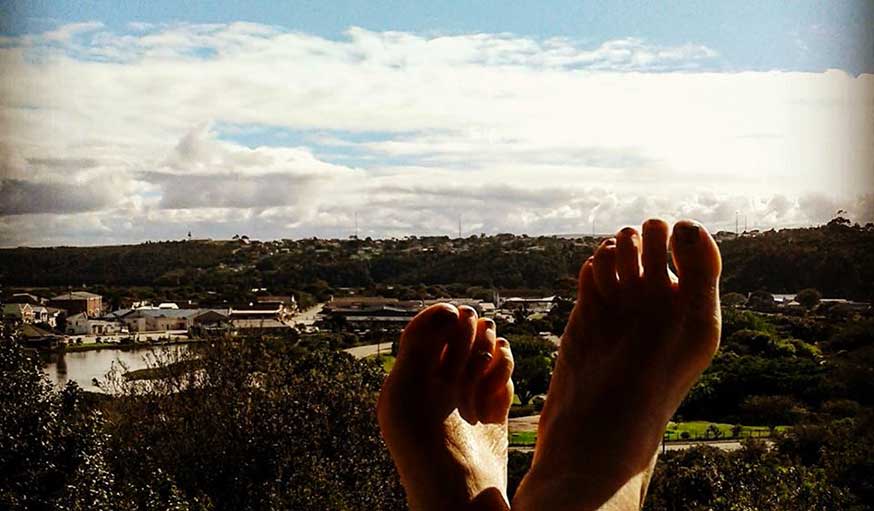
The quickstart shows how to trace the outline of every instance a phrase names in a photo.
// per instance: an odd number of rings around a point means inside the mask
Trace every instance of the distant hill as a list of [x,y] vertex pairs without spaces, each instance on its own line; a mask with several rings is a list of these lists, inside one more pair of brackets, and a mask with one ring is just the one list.
[[[5,286],[180,286],[215,287],[232,283],[239,288],[266,286],[277,292],[288,289],[388,286],[443,285],[542,289],[571,294],[578,265],[595,249],[596,239],[548,236],[534,237],[503,234],[495,236],[472,236],[461,240],[444,237],[412,237],[399,240],[287,240],[270,242],[212,241],[153,242],[137,245],[97,247],[20,248],[0,250],[0,282]],[[874,298],[874,226],[859,227],[834,222],[821,227],[762,232],[736,238],[726,235],[719,244],[724,258],[723,291],[745,291],[763,289],[773,292],[792,292],[808,287],[818,288],[826,297]]]

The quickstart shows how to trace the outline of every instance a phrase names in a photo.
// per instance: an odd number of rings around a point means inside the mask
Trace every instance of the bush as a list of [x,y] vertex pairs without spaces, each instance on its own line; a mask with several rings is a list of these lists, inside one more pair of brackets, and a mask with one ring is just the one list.
[[115,491],[112,471],[108,468],[105,452],[106,435],[101,431],[102,419],[100,415],[90,410],[80,389],[72,382],[59,392],[44,376],[37,363],[10,342],[0,341],[0,475],[0,509],[90,509],[99,510],[122,509],[121,500]]
[[309,510],[338,509],[403,509],[404,498],[394,466],[382,441],[375,418],[375,398],[385,375],[378,363],[357,360],[347,353],[323,351],[305,352],[255,340],[222,340],[201,351],[201,370],[143,383],[113,380],[113,388],[119,398],[113,404],[109,426],[114,468],[131,486],[132,500],[143,509],[153,497],[152,492],[140,491],[140,482],[150,482],[155,474],[163,474],[190,505],[206,503],[214,510],[283,509]]
[[807,288],[798,292],[795,297],[795,301],[796,301],[807,309],[811,309],[820,303],[822,296],[820,292],[813,288]]

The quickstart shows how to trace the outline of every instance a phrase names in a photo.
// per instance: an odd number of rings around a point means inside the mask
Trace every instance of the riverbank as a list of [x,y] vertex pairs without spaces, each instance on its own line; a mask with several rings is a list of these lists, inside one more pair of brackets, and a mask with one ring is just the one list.
[[59,347],[58,351],[61,352],[71,353],[88,351],[109,349],[126,350],[165,346],[174,346],[201,343],[203,339],[189,339],[182,340],[174,340],[158,342],[141,343],[105,343],[97,342],[93,343],[69,344]]

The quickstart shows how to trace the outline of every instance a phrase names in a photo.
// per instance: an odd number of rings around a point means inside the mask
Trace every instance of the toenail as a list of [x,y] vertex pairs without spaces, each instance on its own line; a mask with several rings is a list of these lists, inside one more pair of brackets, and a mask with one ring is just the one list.
[[699,226],[692,224],[682,224],[675,227],[675,237],[680,243],[688,245],[695,243],[700,239]]
[[489,330],[494,330],[496,329],[496,325],[494,321],[491,319],[487,318],[483,320],[486,324],[486,329]]
[[634,228],[630,227],[623,227],[625,228],[621,229],[620,233],[627,236],[632,236],[636,234],[636,232]]
[[433,320],[439,323],[443,323],[451,321],[456,321],[458,316],[456,310],[453,306],[446,304],[440,304],[433,312]]
[[479,358],[486,361],[491,360],[493,357],[492,353],[489,352],[485,350],[478,350],[475,355]]
[[610,246],[615,245],[616,241],[615,238],[611,238],[604,240],[603,244],[606,246]]

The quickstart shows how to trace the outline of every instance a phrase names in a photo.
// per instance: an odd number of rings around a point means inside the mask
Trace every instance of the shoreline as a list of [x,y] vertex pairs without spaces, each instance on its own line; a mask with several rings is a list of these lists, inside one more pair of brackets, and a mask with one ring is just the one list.
[[125,344],[117,343],[97,343],[71,344],[61,347],[56,350],[37,350],[48,353],[70,353],[103,350],[119,350],[124,351],[128,350],[155,347],[194,344],[204,342],[202,339],[188,339],[179,341],[152,342],[148,343],[129,343]]

